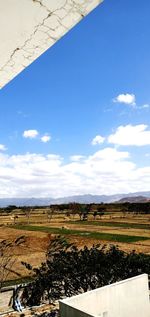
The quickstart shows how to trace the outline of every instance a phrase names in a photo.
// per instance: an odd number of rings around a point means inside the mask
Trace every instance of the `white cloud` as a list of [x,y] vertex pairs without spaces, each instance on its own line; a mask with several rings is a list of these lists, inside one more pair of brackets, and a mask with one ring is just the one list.
[[113,102],[126,104],[129,105],[134,106],[136,105],[136,101],[135,96],[136,95],[127,93],[125,94],[120,94],[116,97],[113,99]]
[[71,161],[78,162],[86,157],[82,155],[72,155],[70,158]]
[[109,147],[98,151],[91,155],[85,157],[78,161],[73,161],[68,163],[64,163],[63,158],[58,155],[51,154],[47,155],[36,154],[12,155],[10,156],[0,152],[0,197],[59,197],[80,194],[114,194],[124,192],[144,191],[149,190],[150,178],[150,166],[139,168],[131,160],[129,152],[125,151],[121,151],[114,148]]
[[91,143],[93,145],[102,144],[104,142],[105,138],[99,135],[98,135],[94,137]]
[[6,151],[7,149],[5,145],[4,144],[0,144],[0,151]]
[[39,133],[38,132],[37,130],[32,129],[30,130],[25,130],[23,133],[23,137],[25,138],[29,138],[33,139],[37,137]]
[[144,124],[136,125],[135,126],[128,124],[130,125],[123,126],[119,126],[114,134],[111,134],[108,138],[108,142],[113,144],[127,146],[139,146],[150,145],[150,130],[147,130],[148,126]]
[[[6,153],[0,152],[0,197],[57,197],[82,194],[114,194],[124,192],[145,191],[149,190],[150,178],[150,166],[142,167],[138,168],[132,160],[128,151],[123,151],[117,148],[105,147],[104,149],[97,151],[91,155],[86,156],[80,155],[71,155],[69,163],[64,163],[62,156],[52,154],[44,155],[32,153],[28,153],[23,155],[6,155]],[[146,124],[132,125],[131,124],[124,126],[120,126],[106,139],[109,143],[117,145],[134,145],[139,146],[146,145],[150,145],[150,131]],[[27,130],[25,137],[29,137],[33,138],[37,136],[41,142],[43,137],[48,137],[50,135],[38,136],[38,130]],[[98,135],[93,140],[98,144],[104,142],[104,138]],[[1,143],[0,150],[4,152],[5,146]],[[46,138],[44,142],[49,142]]]
[[116,149],[107,147],[107,148],[98,151],[91,156],[89,156],[89,160],[95,161],[94,162],[98,160],[99,161],[100,159],[108,161],[108,160],[115,161],[116,161],[129,158],[129,152],[125,151],[117,151]]
[[51,136],[47,135],[45,135],[41,137],[41,141],[44,143],[46,143],[50,141],[51,140]]
[[150,105],[149,104],[145,104],[140,107],[138,107],[142,109],[146,109],[150,108]]

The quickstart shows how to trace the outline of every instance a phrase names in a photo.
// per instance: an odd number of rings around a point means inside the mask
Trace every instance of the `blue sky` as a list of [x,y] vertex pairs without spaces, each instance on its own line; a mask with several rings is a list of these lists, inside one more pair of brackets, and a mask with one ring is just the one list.
[[37,60],[0,91],[0,107],[1,121],[0,144],[0,156],[1,166],[0,197],[37,197],[42,196],[53,197],[92,193],[93,194],[111,194],[121,192],[132,192],[146,190],[150,190],[150,66],[150,21],[150,1],[121,0],[117,1],[105,0],[101,5]]

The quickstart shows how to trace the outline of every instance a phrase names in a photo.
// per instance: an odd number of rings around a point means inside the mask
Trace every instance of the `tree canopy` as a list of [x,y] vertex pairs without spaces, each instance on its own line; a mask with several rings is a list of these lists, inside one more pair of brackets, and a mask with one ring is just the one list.
[[68,244],[65,239],[58,237],[50,242],[46,257],[46,261],[38,268],[32,268],[30,264],[22,263],[34,274],[34,281],[26,287],[23,296],[24,305],[27,305],[31,306],[40,304],[43,299],[48,300],[50,304],[61,298],[81,293],[112,283],[144,273],[150,274],[150,256],[142,253],[138,254],[133,251],[129,253],[126,253],[115,246],[98,245],[94,245],[90,248],[85,246],[83,249],[78,249],[76,246]]

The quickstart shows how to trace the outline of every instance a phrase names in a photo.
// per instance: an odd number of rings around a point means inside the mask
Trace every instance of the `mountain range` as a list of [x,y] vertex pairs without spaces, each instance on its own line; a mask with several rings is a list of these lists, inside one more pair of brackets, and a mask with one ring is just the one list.
[[93,195],[89,194],[85,195],[78,195],[59,198],[0,198],[0,207],[6,207],[10,205],[20,206],[47,206],[53,204],[60,204],[73,202],[82,203],[87,203],[85,204],[92,203],[102,203],[121,202],[128,202],[126,201],[133,202],[139,202],[148,201],[150,198],[150,191],[146,191],[144,192],[138,192],[125,194],[105,195]]

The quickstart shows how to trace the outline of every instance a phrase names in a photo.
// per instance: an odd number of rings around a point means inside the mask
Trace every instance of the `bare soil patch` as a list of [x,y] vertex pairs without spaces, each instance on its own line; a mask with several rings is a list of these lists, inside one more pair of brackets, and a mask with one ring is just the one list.
[[[6,239],[11,240],[13,240],[20,236],[25,236],[25,242],[24,244],[16,248],[15,247],[15,251],[14,255],[16,259],[16,261],[13,270],[16,271],[23,276],[25,276],[29,275],[29,273],[21,263],[22,261],[25,262],[29,263],[34,266],[37,267],[39,266],[41,262],[45,260],[45,252],[47,248],[51,235],[49,234],[38,232],[33,232],[21,230],[17,230],[5,227],[1,227],[0,230],[0,240]],[[11,271],[7,279],[15,279],[16,275],[12,272]]]

